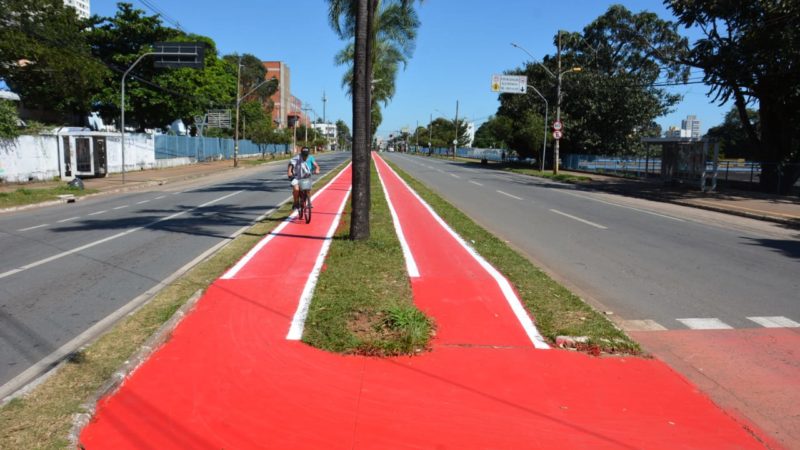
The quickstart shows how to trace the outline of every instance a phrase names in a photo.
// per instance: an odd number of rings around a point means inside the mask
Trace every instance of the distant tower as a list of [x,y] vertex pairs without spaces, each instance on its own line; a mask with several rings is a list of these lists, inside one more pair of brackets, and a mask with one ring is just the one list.
[[700,138],[700,122],[695,115],[688,115],[686,119],[682,121],[681,128],[683,131],[683,135],[687,135],[686,137],[696,138]]
[[323,123],[327,123],[326,118],[326,105],[327,99],[325,91],[323,91],[323,95],[322,99],[323,103]]

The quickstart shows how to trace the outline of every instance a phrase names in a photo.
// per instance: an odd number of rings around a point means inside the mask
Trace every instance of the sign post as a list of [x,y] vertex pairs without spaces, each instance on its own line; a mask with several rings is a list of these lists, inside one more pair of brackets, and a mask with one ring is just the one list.
[[527,94],[527,88],[531,88],[535,93],[541,97],[545,104],[545,115],[542,152],[540,164],[540,170],[544,172],[544,165],[546,157],[547,135],[547,120],[549,106],[546,98],[534,87],[527,84],[527,76],[493,75],[491,86],[492,92],[514,94]]

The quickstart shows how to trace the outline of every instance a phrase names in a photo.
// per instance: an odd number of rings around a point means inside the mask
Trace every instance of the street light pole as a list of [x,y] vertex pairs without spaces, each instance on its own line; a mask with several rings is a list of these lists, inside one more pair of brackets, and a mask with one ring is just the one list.
[[456,103],[455,124],[455,138],[453,144],[454,148],[453,153],[453,158],[455,161],[455,159],[457,148],[459,134],[458,119],[459,102],[458,99]]
[[430,113],[429,124],[429,136],[428,145],[429,155],[432,151],[432,113]]
[[238,140],[239,126],[239,120],[241,97],[241,90],[240,86],[241,70],[242,65],[241,62],[241,58],[240,56],[237,72],[237,88],[236,111],[236,117],[234,144],[234,152],[233,156],[234,162],[234,167],[238,167],[238,156],[239,144]]
[[[558,71],[557,86],[556,121],[560,122],[561,91],[561,82],[562,78],[561,65],[561,29],[558,33],[557,62],[557,73]],[[557,175],[559,171],[559,149],[560,139],[555,139],[554,149],[554,153],[553,174]]]
[[152,55],[175,56],[184,56],[188,54],[176,52],[149,52],[141,55],[123,74],[121,82],[121,134],[122,168],[122,182],[125,183],[125,115],[125,81],[127,76],[144,57]]
[[546,151],[548,128],[548,114],[549,106],[546,97],[541,94],[534,86],[528,85],[534,92],[540,96],[545,103],[544,131],[543,138],[543,146],[541,159],[540,164],[540,171],[544,172],[544,168],[546,156]]

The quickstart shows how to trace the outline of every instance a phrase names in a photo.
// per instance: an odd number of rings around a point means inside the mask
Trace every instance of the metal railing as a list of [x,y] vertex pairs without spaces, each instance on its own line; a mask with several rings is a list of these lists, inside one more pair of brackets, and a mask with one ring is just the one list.
[[[191,158],[197,161],[204,161],[224,159],[232,159],[234,151],[234,140],[225,138],[194,137],[186,136],[156,135],[155,140],[155,159],[165,159],[185,157]],[[289,152],[289,146],[285,144],[256,144],[248,140],[239,140],[239,156],[245,156],[283,154]]]

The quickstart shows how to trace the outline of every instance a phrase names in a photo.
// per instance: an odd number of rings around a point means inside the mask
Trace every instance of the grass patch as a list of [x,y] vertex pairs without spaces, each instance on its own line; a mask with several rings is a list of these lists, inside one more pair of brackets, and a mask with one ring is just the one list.
[[509,166],[504,166],[502,170],[515,173],[550,179],[556,181],[576,184],[590,182],[593,180],[589,177],[564,173],[560,173],[556,175],[551,172],[538,170],[529,168]]
[[240,158],[238,163],[244,166],[256,166],[275,161],[278,161],[288,159],[292,156],[291,155],[281,154],[270,154],[270,156],[261,157],[255,158]]
[[308,314],[303,341],[313,346],[333,352],[384,356],[417,353],[427,348],[432,331],[432,321],[415,307],[401,248],[393,227],[392,218],[374,166],[371,172],[371,196],[370,239],[363,241],[349,241],[350,215],[349,205],[336,233],[327,258],[327,268],[320,276]]
[[525,305],[535,318],[536,325],[542,335],[552,343],[559,336],[587,336],[590,340],[585,349],[596,353],[600,351],[611,353],[638,354],[642,351],[638,344],[632,340],[603,315],[599,313],[577,296],[553,280],[524,257],[505,243],[478,225],[463,213],[438,195],[408,175],[391,162],[387,161],[410,186],[460,235],[468,242],[473,242],[473,247],[496,268],[505,275],[515,287]]
[[[163,289],[152,299],[133,314],[128,316],[94,342],[75,354],[43,383],[27,395],[10,401],[0,409],[0,449],[62,449],[69,446],[68,434],[72,427],[74,414],[85,413],[84,403],[131,357],[140,349],[141,345],[197,291],[206,288],[234,264],[263,237],[290,214],[290,202],[283,205],[268,218],[254,225],[212,256]],[[334,176],[337,169],[319,180],[317,185],[321,186]]]
[[57,199],[59,195],[71,194],[77,196],[82,196],[98,192],[96,190],[90,189],[82,189],[73,188],[67,185],[62,186],[46,188],[19,188],[14,191],[8,192],[0,192],[0,208],[5,208],[42,202]]

